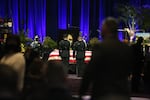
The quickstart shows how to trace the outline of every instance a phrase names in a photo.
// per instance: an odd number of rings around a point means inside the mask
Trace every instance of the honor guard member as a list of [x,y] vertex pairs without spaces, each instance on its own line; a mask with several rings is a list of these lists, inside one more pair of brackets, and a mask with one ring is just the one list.
[[40,52],[41,46],[41,44],[39,40],[39,36],[37,34],[34,38],[34,40],[30,45],[34,50]]
[[77,60],[76,64],[77,74],[79,77],[82,76],[84,69],[84,65],[85,53],[86,47],[84,42],[81,36],[79,36],[78,39],[78,41],[74,43],[73,48],[74,52],[73,50],[73,56],[76,57],[76,62]]
[[70,43],[67,38],[68,36],[66,33],[63,38],[64,39],[60,41],[59,44],[59,54],[61,57],[63,65],[64,63],[65,68],[64,69],[66,72],[67,74],[68,72],[69,61],[70,55]]

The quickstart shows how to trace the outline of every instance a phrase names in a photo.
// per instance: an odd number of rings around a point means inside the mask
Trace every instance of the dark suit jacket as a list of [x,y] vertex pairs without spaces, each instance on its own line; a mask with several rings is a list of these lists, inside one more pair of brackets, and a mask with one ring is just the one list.
[[79,41],[75,42],[75,43],[73,47],[74,52],[74,56],[76,51],[76,59],[84,59],[85,57],[85,49],[86,51],[85,43],[82,41]]
[[95,100],[99,97],[111,94],[129,95],[128,81],[127,80],[128,76],[130,72],[130,67],[132,67],[132,53],[130,48],[126,45],[122,43],[118,40],[112,39],[109,39],[105,40],[95,48],[97,49],[93,51],[93,55],[92,60],[88,66],[86,68],[81,85],[80,92],[80,96],[84,95],[88,88],[91,83],[92,87],[92,96],[93,100]]
[[61,40],[59,43],[59,53],[62,58],[70,57],[70,51],[69,53],[70,49],[70,42],[66,40]]

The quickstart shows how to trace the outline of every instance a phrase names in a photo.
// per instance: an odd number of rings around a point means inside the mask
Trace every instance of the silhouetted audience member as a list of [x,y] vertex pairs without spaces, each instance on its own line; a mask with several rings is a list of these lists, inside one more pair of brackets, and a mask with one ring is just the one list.
[[81,83],[80,92],[80,100],[84,94],[85,96],[85,94],[91,84],[92,92],[92,96],[91,100],[130,100],[129,96],[128,77],[129,76],[132,65],[132,49],[125,44],[119,41],[118,37],[118,33],[117,31],[118,25],[116,19],[112,18],[106,18],[108,19],[104,20],[102,27],[102,35],[103,39],[102,43],[99,44],[93,52],[93,56],[91,61],[87,67],[86,67],[84,75]]
[[50,61],[48,63],[48,76],[47,74],[48,78],[48,83],[49,91],[48,89],[49,100],[71,100],[72,98],[72,97],[69,90],[68,89],[66,85],[66,80],[67,76],[65,72],[62,64],[58,62]]
[[134,63],[132,74],[132,91],[136,93],[139,92],[140,92],[141,75],[143,70],[144,64],[144,58],[143,47],[142,42],[143,44],[143,38],[141,37],[139,37],[137,41],[137,43],[132,46],[133,48],[133,52],[135,64]]
[[31,63],[35,60],[40,59],[40,56],[39,52],[38,52],[31,48],[27,48],[25,53],[24,54],[26,61],[26,67],[29,67]]
[[26,85],[28,81],[27,82],[28,78],[27,80],[28,76],[27,78],[28,72],[30,72],[30,68],[32,63],[37,60],[40,60],[40,56],[39,52],[35,51],[33,51],[35,50],[31,48],[27,48],[26,52],[24,54],[26,63],[25,74],[25,80],[24,84]]
[[18,80],[18,76],[16,72],[11,68],[12,67],[7,65],[1,64],[0,65],[0,100],[18,100],[19,98],[19,93],[17,85],[18,83],[17,84]]
[[47,68],[45,64],[40,60],[36,60],[32,62],[27,73],[26,80],[26,82],[24,90],[24,100],[45,100],[48,86],[46,80],[46,68]]
[[145,93],[148,94],[150,94],[150,46],[147,46],[146,44],[145,49],[146,53],[145,57],[145,61],[146,65],[143,67],[145,67],[144,70],[144,75],[143,80],[144,78],[144,83],[145,87],[144,85],[145,89]]
[[4,50],[3,45],[0,41],[0,60],[3,56],[4,52],[3,48]]
[[0,61],[1,63],[9,65],[17,72],[18,76],[18,88],[21,92],[23,88],[24,79],[25,65],[25,59],[22,53],[20,53],[21,48],[20,47],[20,38],[18,36],[14,35],[11,35],[7,37],[4,49],[5,52],[4,55]]

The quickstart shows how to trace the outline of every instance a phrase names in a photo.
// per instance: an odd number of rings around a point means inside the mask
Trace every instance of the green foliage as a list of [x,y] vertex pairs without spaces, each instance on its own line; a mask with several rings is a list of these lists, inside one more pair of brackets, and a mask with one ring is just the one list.
[[137,17],[138,14],[135,7],[127,5],[119,5],[117,11],[122,17],[129,18],[133,18]]
[[130,21],[134,19],[137,24],[141,23],[139,19],[139,13],[137,12],[138,8],[136,8],[133,6],[128,5],[124,5],[120,4],[120,6],[119,4],[116,10],[119,17],[119,21],[124,22],[127,27],[129,24],[129,22],[132,22]]
[[28,42],[32,42],[32,39],[30,38],[28,38],[27,34],[28,36],[28,32],[26,32],[23,30],[18,33],[18,34],[20,38],[22,44],[23,43],[25,46],[27,43]]
[[116,10],[119,17],[119,21],[122,22],[124,22],[127,27],[129,22],[130,21],[134,19],[135,23],[139,25],[138,26],[142,28],[142,29],[149,30],[150,28],[150,19],[149,21],[150,15],[150,8],[139,7],[135,7],[130,5],[124,5],[120,4],[120,6],[119,4]]
[[57,43],[52,39],[50,39],[52,38],[48,36],[46,37],[45,38],[43,43],[43,47],[47,49],[56,49],[57,47]]

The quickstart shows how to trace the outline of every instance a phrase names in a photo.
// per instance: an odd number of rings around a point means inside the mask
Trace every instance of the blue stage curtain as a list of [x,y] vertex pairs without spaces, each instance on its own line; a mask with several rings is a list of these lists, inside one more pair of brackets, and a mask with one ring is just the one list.
[[26,0],[19,0],[19,30],[22,30],[27,31],[27,9],[26,4],[27,4]]
[[73,6],[73,1],[71,0],[69,0],[68,4],[69,8],[68,11],[69,13],[67,18],[69,19],[67,21],[69,22],[67,23],[69,28],[69,24],[71,26],[73,26],[72,23],[72,18]]
[[[54,36],[55,40],[57,37],[57,35],[53,35],[57,33],[57,29],[65,29],[67,28],[67,24],[69,24],[72,26],[80,27],[80,31],[84,34],[82,35],[90,38],[93,37],[98,37],[98,33],[96,33],[96,30],[100,28],[102,24],[103,19],[107,18],[105,17],[110,17],[110,16],[118,18],[115,12],[115,7],[119,4],[127,4],[137,6],[148,5],[146,4],[150,5],[150,0],[57,0],[51,1],[53,0],[48,1],[48,0],[46,1],[51,3],[47,4],[51,6],[47,8],[47,14],[53,16],[54,13],[55,17],[48,17],[46,22],[50,24],[48,25],[54,28],[49,28],[47,29],[48,33],[50,36]],[[119,33],[119,38],[122,39],[122,34]],[[53,18],[53,20],[49,20],[49,18]],[[56,3],[58,7],[56,9]],[[56,11],[57,13],[57,14],[55,13]],[[56,23],[57,21],[57,25]],[[53,25],[50,25],[51,24]]]
[[[19,9],[18,11],[19,7],[18,0],[13,0],[12,2],[9,0],[8,4],[9,2],[9,6],[10,6],[12,7],[9,7],[9,12],[10,10],[9,14],[10,12],[10,16],[12,16],[13,24],[13,33],[16,34],[19,32],[19,19],[20,15],[19,17],[19,11],[18,13]],[[11,4],[12,4],[13,5],[11,5]],[[10,9],[11,8],[13,9]]]
[[13,22],[13,33],[16,34],[20,31],[24,30],[27,31],[28,29],[28,36],[31,38],[33,38],[35,34],[40,36],[40,40],[42,41],[46,35],[46,0],[1,0],[0,3],[0,17],[5,18],[12,18]]
[[28,18],[28,22],[27,24],[29,32],[28,36],[32,38],[35,36],[33,35],[39,35],[41,40],[43,40],[46,35],[46,0],[28,0],[28,12],[27,14]]
[[7,14],[7,7],[4,5],[8,5],[7,4],[6,0],[1,0],[0,3],[0,18],[8,17]]
[[99,0],[99,28],[101,28],[102,23],[105,17],[105,14],[104,11],[105,13],[104,8],[105,10],[104,5],[104,0]]
[[[83,36],[89,37],[89,34],[92,34],[92,37],[96,37],[98,33],[93,33],[93,29],[94,30],[98,29],[101,25],[103,19],[109,16],[112,16],[117,17],[114,13],[114,5],[120,4],[129,4],[138,7],[145,5],[150,5],[150,0],[46,0],[0,0],[0,17],[5,18],[12,18],[14,23],[13,26],[13,33],[15,34],[22,30],[28,30],[29,34],[27,35],[32,38],[33,38],[35,34],[38,34],[40,37],[42,41],[46,34],[46,26],[47,28],[48,35],[52,36],[52,38],[57,39],[57,29],[67,29],[67,24],[71,24],[69,25],[74,26],[80,27],[80,29],[83,34]],[[48,15],[47,22],[47,27],[46,24],[46,15]],[[47,4],[48,6],[46,11],[46,3],[49,3]],[[98,26],[97,24],[96,22],[98,22]],[[93,3],[90,2],[95,2]],[[95,23],[96,25],[93,24]],[[90,25],[95,25],[93,26]]]
[[67,29],[67,0],[58,0],[58,29]]
[[81,16],[80,23],[80,30],[82,34],[82,36],[88,38],[85,40],[89,40],[89,25],[90,11],[90,0],[81,0],[81,14],[80,18]]

